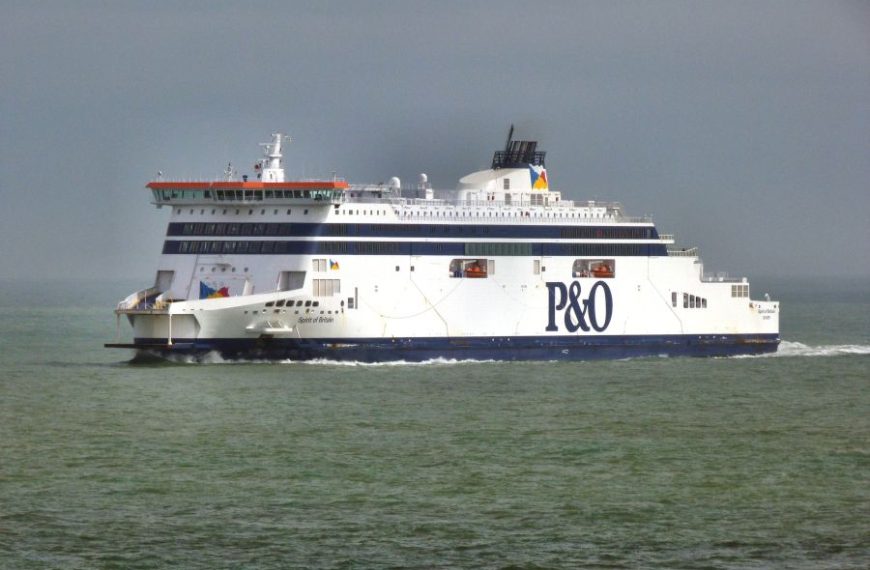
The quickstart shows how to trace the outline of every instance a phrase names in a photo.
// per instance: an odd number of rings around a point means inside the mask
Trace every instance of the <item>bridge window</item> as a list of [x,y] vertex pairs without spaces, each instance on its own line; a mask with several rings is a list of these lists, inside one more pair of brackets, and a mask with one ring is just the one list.
[[749,284],[740,284],[736,285],[731,285],[731,297],[749,297]]
[[331,296],[336,294],[340,294],[340,279],[312,279],[313,296],[318,297]]

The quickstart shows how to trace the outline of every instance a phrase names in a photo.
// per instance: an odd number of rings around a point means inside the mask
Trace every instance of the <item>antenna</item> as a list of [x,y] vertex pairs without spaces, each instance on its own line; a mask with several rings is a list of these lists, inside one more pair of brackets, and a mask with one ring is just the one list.
[[506,152],[510,150],[510,149],[512,138],[514,131],[514,127],[513,122],[510,126],[510,127],[505,147]]

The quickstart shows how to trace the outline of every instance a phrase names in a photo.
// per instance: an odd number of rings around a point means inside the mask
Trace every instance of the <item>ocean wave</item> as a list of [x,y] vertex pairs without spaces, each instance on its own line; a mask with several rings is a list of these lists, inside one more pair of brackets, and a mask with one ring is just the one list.
[[396,361],[374,362],[350,361],[340,361],[325,359],[316,359],[305,361],[298,361],[286,360],[281,362],[285,364],[321,365],[338,366],[412,366],[455,365],[472,364],[491,363],[498,362],[494,360],[456,359],[441,358],[435,358],[422,361],[406,361],[402,360]]
[[755,355],[740,355],[732,357],[734,358],[766,358],[789,357],[824,357],[850,355],[870,355],[870,345],[845,344],[843,345],[826,345],[812,346],[799,342],[782,340],[777,351],[778,352]]
[[328,359],[297,360],[243,359],[226,359],[217,351],[211,351],[201,355],[167,355],[164,360],[179,364],[268,364],[272,365],[283,364],[318,366],[376,367],[403,366],[446,366],[470,364],[492,363],[498,361],[492,360],[434,358],[421,361],[403,361],[405,360],[379,362],[343,361]]

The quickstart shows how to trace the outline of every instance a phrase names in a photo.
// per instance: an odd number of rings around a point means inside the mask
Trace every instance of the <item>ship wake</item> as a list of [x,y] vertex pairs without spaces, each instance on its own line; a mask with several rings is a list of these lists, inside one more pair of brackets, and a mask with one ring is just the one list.
[[372,367],[411,366],[445,366],[490,363],[497,362],[494,360],[457,359],[441,358],[434,358],[421,361],[403,361],[405,360],[379,362],[343,361],[327,359],[298,360],[242,359],[226,359],[218,351],[213,351],[200,355],[170,355],[160,358],[171,363],[186,364],[266,364],[272,365],[285,364],[316,366]]
[[767,358],[790,357],[826,357],[852,355],[870,355],[870,345],[853,344],[831,345],[819,345],[815,346],[793,341],[788,341],[782,340],[777,351],[778,352],[755,355],[739,355],[731,358]]

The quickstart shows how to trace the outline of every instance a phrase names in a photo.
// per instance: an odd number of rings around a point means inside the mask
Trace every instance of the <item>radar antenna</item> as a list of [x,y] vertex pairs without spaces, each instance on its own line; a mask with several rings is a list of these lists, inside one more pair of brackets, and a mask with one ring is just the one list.
[[227,166],[224,171],[224,173],[226,181],[232,181],[234,177],[235,173],[235,169],[232,166],[231,162],[228,162]]

